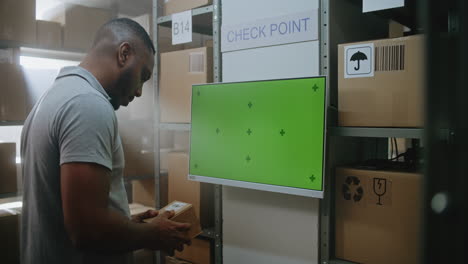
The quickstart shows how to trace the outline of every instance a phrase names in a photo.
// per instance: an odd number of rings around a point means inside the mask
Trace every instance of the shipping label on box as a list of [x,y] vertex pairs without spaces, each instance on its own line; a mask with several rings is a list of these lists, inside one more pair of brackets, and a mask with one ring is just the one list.
[[[178,201],[173,201],[168,205],[160,210],[160,213],[164,213],[166,211],[174,211],[175,213],[171,220],[176,222],[185,223],[190,223],[191,227],[187,234],[191,237],[189,238],[194,238],[202,233],[202,229],[200,225],[200,221],[196,215],[193,207],[191,204]],[[153,219],[146,219],[145,222],[151,222]]]
[[378,206],[387,207],[392,206],[392,178],[382,176],[374,177],[361,177],[353,175],[344,176],[340,182],[336,183],[341,186],[341,190],[340,195],[343,203],[347,203],[351,206],[355,206],[365,208],[365,207]]
[[345,46],[344,49],[345,57],[344,70],[345,74],[345,78],[349,78],[374,77],[374,43],[364,43],[362,44]]

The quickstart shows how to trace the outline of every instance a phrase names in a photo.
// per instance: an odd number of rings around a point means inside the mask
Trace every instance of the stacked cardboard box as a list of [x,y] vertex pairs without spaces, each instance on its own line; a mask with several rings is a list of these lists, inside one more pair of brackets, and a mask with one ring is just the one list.
[[169,154],[168,188],[168,197],[169,201],[176,200],[193,204],[197,215],[200,218],[201,224],[204,228],[213,226],[214,222],[214,215],[213,211],[214,205],[214,194],[213,185],[188,180],[189,168],[189,157],[187,153],[183,152],[174,152]]
[[339,45],[338,78],[338,94],[339,126],[388,127],[423,127],[424,92],[424,37],[416,36],[343,44]]
[[50,10],[47,16],[47,20],[58,22],[64,26],[63,31],[63,47],[67,49],[84,51],[91,47],[95,34],[102,24],[110,20],[112,17],[111,11],[105,9],[93,8],[78,5],[66,4],[58,6],[52,10]]
[[187,123],[191,122],[191,101],[192,85],[212,82],[212,47],[200,48],[170,52],[161,54],[161,67],[160,90],[160,96],[161,122],[174,123]]
[[199,7],[205,6],[211,4],[213,0],[193,0],[189,1],[181,0],[165,0],[163,5],[164,15],[168,15],[184,11],[193,9]]
[[[138,203],[142,204],[146,206],[155,207],[155,179],[147,179],[145,180],[136,180],[132,181],[132,203]],[[167,205],[168,201],[167,188],[167,174],[161,174],[160,177],[159,188],[161,200],[161,205]]]
[[5,209],[0,209],[0,231],[2,242],[0,244],[0,248],[2,263],[20,263],[20,227],[19,225],[21,208],[19,207],[9,208],[5,208],[6,205],[11,204],[2,200],[0,203]]
[[186,246],[182,252],[175,251],[175,257],[196,264],[208,264],[212,263],[211,258],[211,245],[210,241],[202,239],[196,238],[192,240],[191,246]]
[[6,41],[10,41],[13,43],[34,45],[36,41],[36,22],[35,18],[36,10],[36,0],[2,0],[0,3],[0,40]]
[[49,21],[37,20],[37,39],[36,43],[38,47],[42,48],[51,49],[61,49],[63,45],[62,42],[62,27],[60,23],[56,22]]
[[381,171],[361,170],[349,168],[337,168],[336,173],[336,180],[335,253],[337,258],[360,263],[371,264],[375,263],[384,264],[391,264],[395,263],[406,264],[418,263],[420,259],[418,253],[420,248],[422,199],[422,175],[416,173]]
[[16,150],[16,143],[0,143],[0,170],[1,174],[0,179],[0,194],[9,193],[13,193],[17,192],[17,183]]
[[25,120],[27,115],[26,98],[26,81],[23,72],[22,67],[14,63],[0,63],[0,78],[2,81],[2,94],[0,97],[0,121],[21,121]]

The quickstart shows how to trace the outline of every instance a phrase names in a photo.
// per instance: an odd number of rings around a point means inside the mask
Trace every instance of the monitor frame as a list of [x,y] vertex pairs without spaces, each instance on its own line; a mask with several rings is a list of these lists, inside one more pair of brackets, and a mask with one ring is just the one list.
[[[325,98],[324,107],[323,132],[322,169],[322,190],[316,190],[284,186],[263,183],[259,183],[219,178],[190,174],[190,168],[189,171],[188,180],[205,183],[229,186],[234,187],[279,193],[315,198],[324,199],[325,184],[327,145],[328,139],[327,135],[328,121],[328,103],[329,99],[328,86],[328,77],[321,75],[315,76],[292,78],[272,79],[248,81],[224,82],[197,84],[192,85],[192,95],[193,93],[193,89],[198,86],[215,85],[225,84],[246,83],[289,80],[305,79],[324,78],[324,100]],[[190,132],[190,140],[189,153],[191,152],[192,134]],[[189,169],[191,164],[189,158]]]

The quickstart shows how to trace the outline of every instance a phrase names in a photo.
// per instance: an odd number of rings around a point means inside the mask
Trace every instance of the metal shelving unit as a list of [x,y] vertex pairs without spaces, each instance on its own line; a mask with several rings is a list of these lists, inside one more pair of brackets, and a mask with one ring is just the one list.
[[[356,146],[362,141],[375,140],[375,144],[381,143],[388,138],[402,138],[423,140],[426,132],[425,128],[381,128],[359,127],[337,127],[337,113],[336,108],[338,96],[337,82],[337,60],[338,56],[336,49],[337,44],[373,39],[384,38],[389,36],[379,31],[386,28],[379,26],[383,20],[391,19],[411,28],[413,32],[420,32],[415,13],[417,4],[413,3],[407,4],[406,7],[376,12],[369,14],[362,14],[362,1],[358,0],[341,1],[337,0],[320,0],[320,7],[320,57],[320,74],[328,77],[327,84],[329,96],[327,102],[329,113],[327,133],[328,138],[327,147],[328,155],[325,173],[325,187],[324,197],[320,204],[320,255],[319,264],[354,264],[354,262],[338,259],[334,255],[334,167],[341,164],[341,162],[356,159],[356,157],[348,157],[354,155],[352,147],[347,149],[346,153],[336,153],[333,148],[337,146],[345,146],[351,142],[350,146]],[[441,138],[449,139],[450,135],[449,129],[443,129],[439,131]],[[355,18],[360,17],[368,21],[367,28]]]
[[[158,26],[171,27],[172,16],[166,16],[158,17],[158,0],[153,0],[153,40],[156,51],[153,79],[154,93],[154,129],[155,173],[155,195],[157,210],[162,207],[160,192],[161,184],[160,180],[165,172],[161,172],[160,165],[159,138],[160,130],[191,131],[191,124],[187,123],[160,123],[159,114],[159,80],[160,66],[158,42]],[[220,41],[221,15],[221,0],[213,0],[213,4],[208,6],[192,9],[192,28],[193,32],[212,35],[213,39],[213,82],[221,82],[221,64]],[[222,199],[222,188],[218,184],[214,189],[214,204],[215,226],[204,230],[200,237],[206,239],[213,241],[214,247],[214,263],[218,264],[222,264]],[[163,262],[161,252],[158,251],[155,258],[157,263]]]

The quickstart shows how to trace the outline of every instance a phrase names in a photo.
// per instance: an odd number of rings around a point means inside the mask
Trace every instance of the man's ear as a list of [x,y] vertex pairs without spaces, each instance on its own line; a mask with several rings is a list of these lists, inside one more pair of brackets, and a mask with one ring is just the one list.
[[124,67],[127,62],[128,61],[132,51],[131,48],[130,44],[128,42],[124,42],[119,45],[118,54],[118,63],[120,67]]

